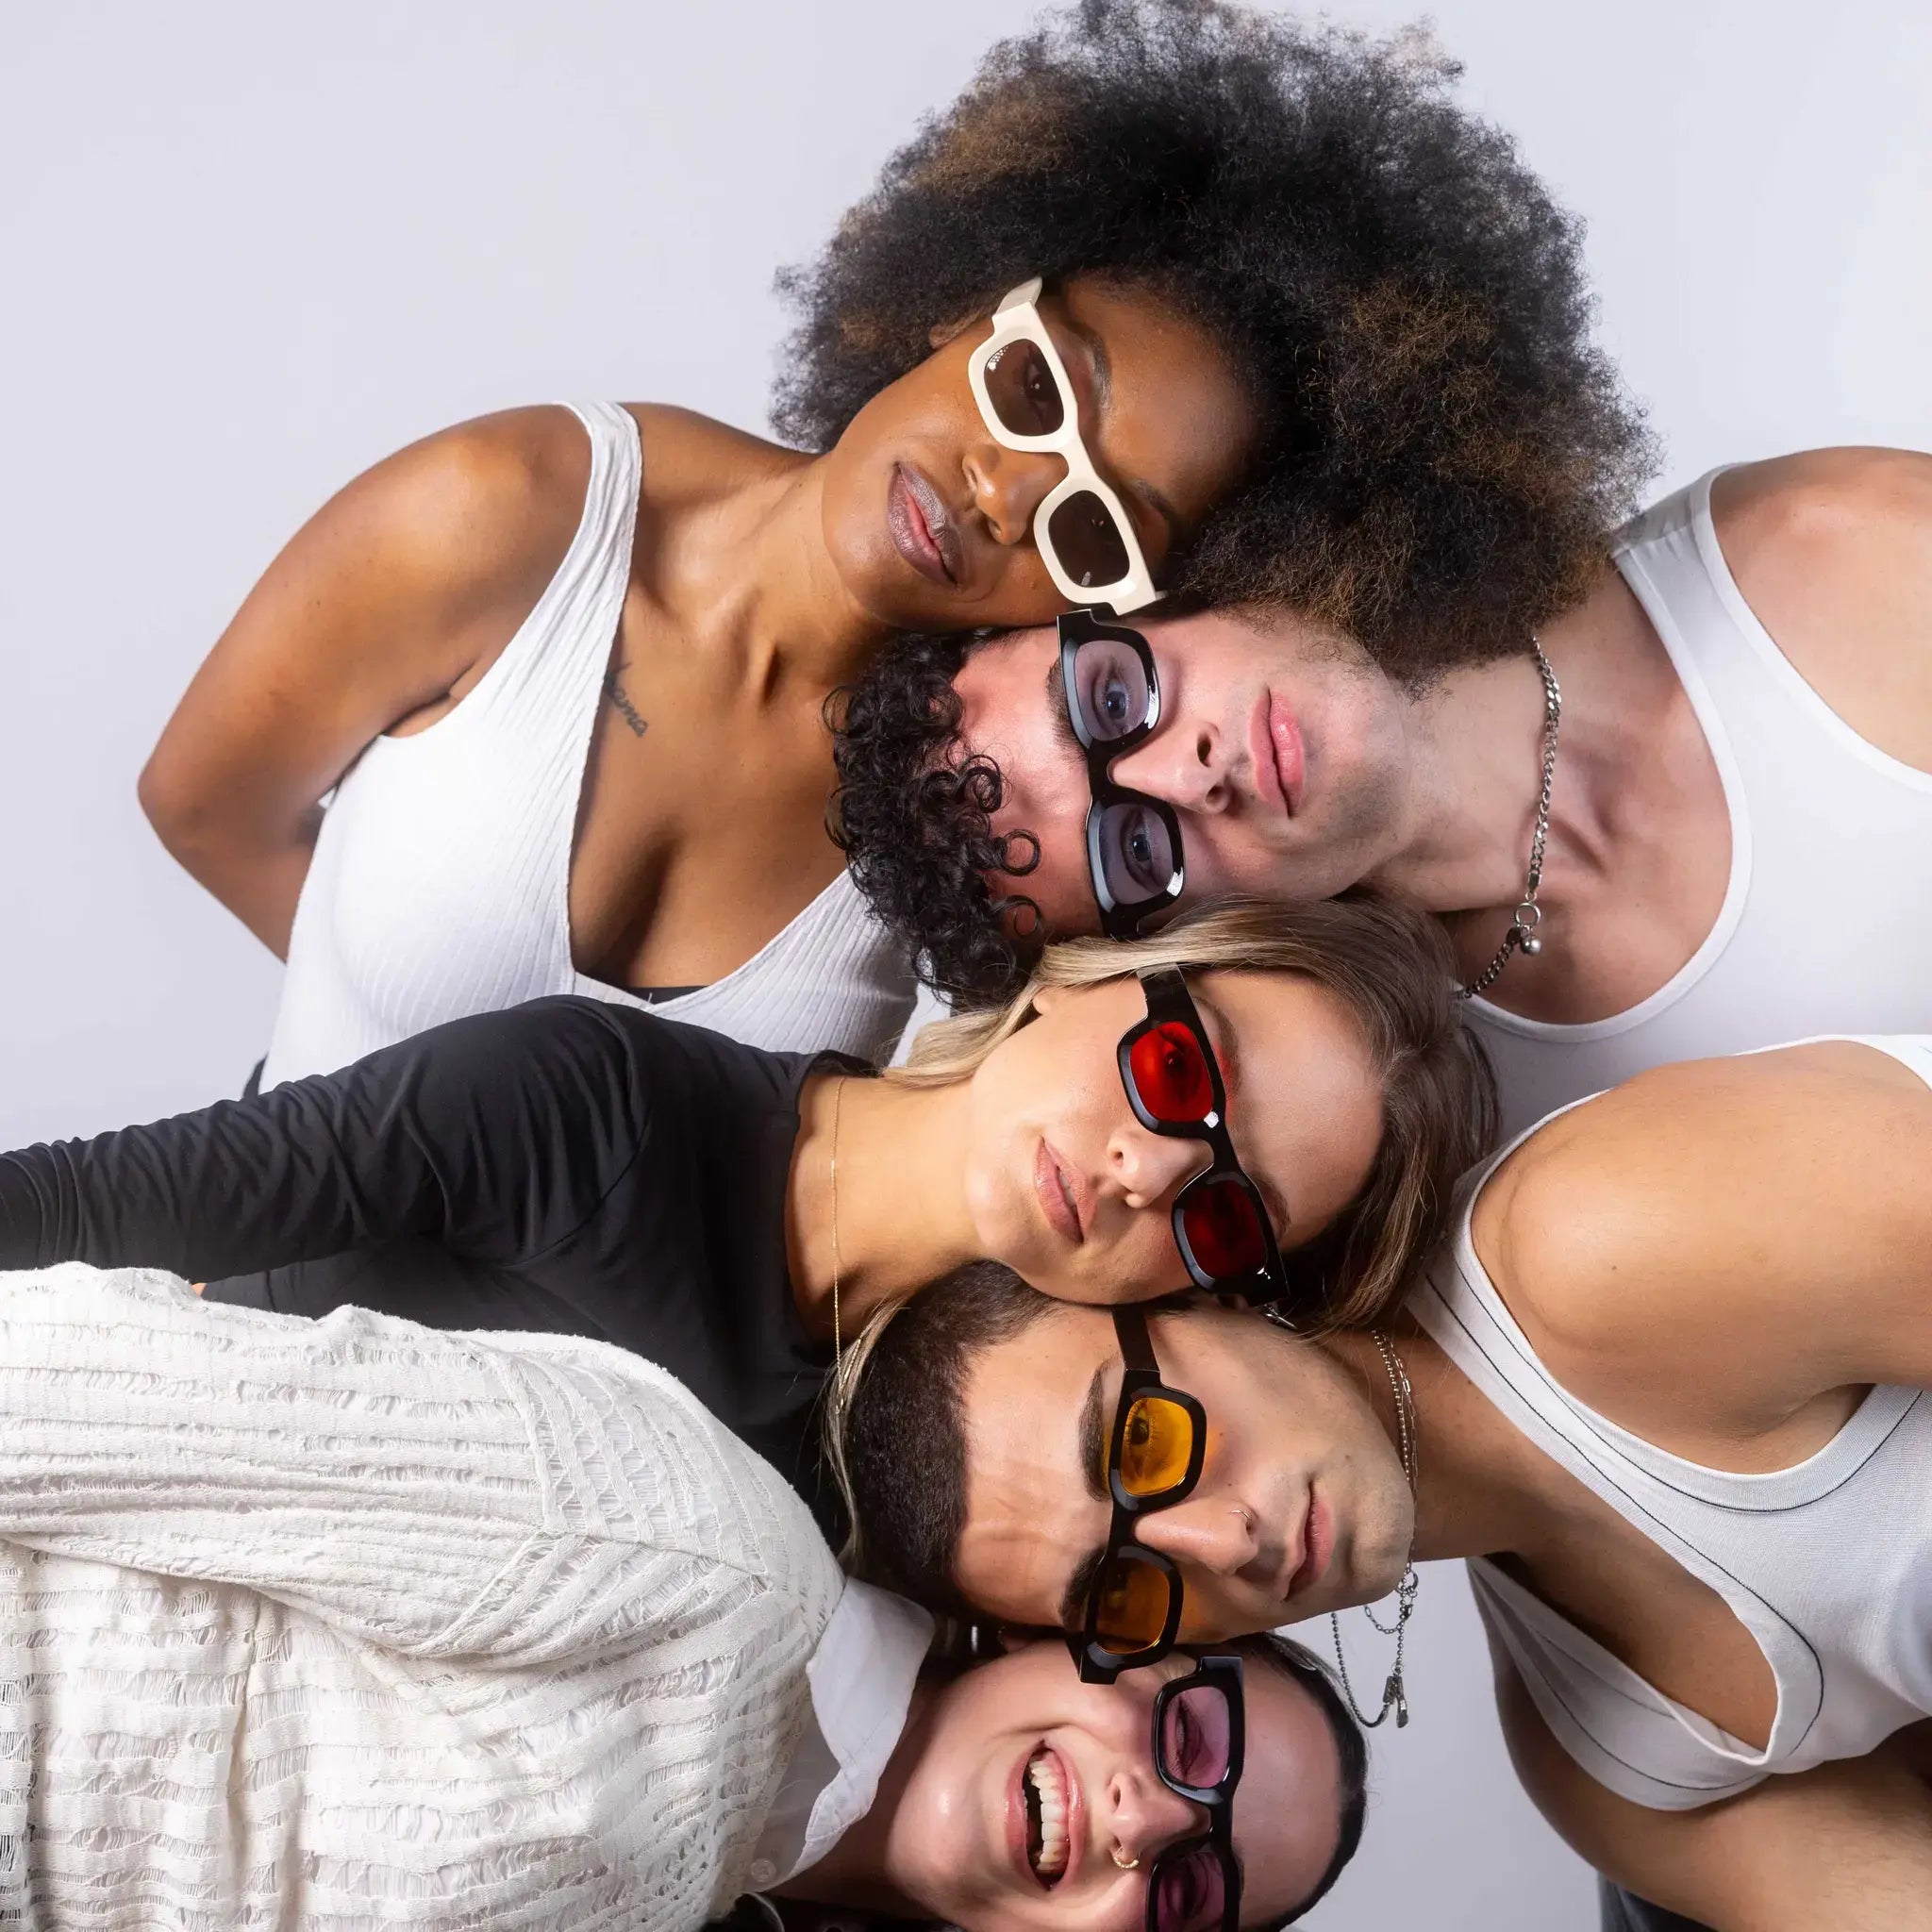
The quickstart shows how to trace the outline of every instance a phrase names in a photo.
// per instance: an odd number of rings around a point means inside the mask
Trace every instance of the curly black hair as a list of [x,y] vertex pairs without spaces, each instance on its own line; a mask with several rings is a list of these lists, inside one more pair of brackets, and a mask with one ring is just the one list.
[[1032,32],[996,44],[965,93],[895,155],[818,261],[779,280],[802,312],[773,411],[778,432],[805,448],[827,449],[867,400],[929,355],[932,332],[990,308],[1027,277],[1107,276],[1152,291],[1222,343],[1265,419],[1251,474],[1169,566],[1168,591],[1180,601],[1286,605],[1347,629],[1393,675],[1407,678],[1521,648],[1527,630],[1579,596],[1651,463],[1651,442],[1590,334],[1578,224],[1554,204],[1504,135],[1455,104],[1456,65],[1413,33],[1384,42],[1206,0],[1080,0]]
[[861,892],[885,926],[908,944],[919,977],[955,1001],[970,1005],[1007,998],[1045,939],[1036,906],[1022,895],[991,891],[986,875],[1001,872],[1021,876],[1039,864],[1038,846],[1027,834],[996,835],[991,823],[1003,799],[1004,781],[996,763],[984,754],[960,757],[961,704],[952,681],[980,633],[951,636],[909,634],[875,659],[858,682],[834,693],[826,707],[838,782],[826,825]]

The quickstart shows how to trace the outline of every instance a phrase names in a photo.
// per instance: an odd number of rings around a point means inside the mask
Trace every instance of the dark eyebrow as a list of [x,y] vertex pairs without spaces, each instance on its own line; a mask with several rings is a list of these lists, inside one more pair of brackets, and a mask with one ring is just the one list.
[[[1110,1501],[1104,1468],[1108,1446],[1105,1420],[1107,1361],[1095,1366],[1076,1424],[1077,1446],[1076,1453],[1087,1492],[1100,1503]],[[1105,1543],[1092,1548],[1075,1566],[1060,1603],[1060,1622],[1063,1628],[1084,1624],[1086,1604],[1106,1557]]]
[[1059,651],[1055,649],[1045,679],[1045,689],[1050,717],[1056,737],[1078,761],[1086,756],[1072,724],[1070,708],[1065,689]]
[[1077,1563],[1059,1605],[1059,1623],[1062,1629],[1079,1629],[1084,1627],[1088,1603],[1105,1560],[1105,1545],[1097,1545]]
[[[1065,326],[1079,339],[1088,351],[1094,380],[1095,428],[1109,408],[1113,391],[1110,358],[1103,339],[1092,328],[1068,316]],[[1165,522],[1170,539],[1182,527],[1182,521],[1173,503],[1158,488],[1142,478],[1121,475],[1121,485]]]
[[[1197,1008],[1215,1023],[1210,1030],[1216,1054],[1221,1063],[1224,1082],[1231,1112],[1241,1087],[1241,1076],[1236,1031],[1224,1014],[1196,988],[1191,989]],[[1286,1203],[1273,1183],[1264,1174],[1248,1170],[1244,1167],[1261,1197],[1279,1241],[1292,1223]]]

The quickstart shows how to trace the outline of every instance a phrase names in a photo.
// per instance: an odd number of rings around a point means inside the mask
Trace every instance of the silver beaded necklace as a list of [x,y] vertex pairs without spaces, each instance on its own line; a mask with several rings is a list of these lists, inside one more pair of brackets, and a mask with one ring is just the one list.
[[[1396,1640],[1396,1656],[1384,1687],[1381,1706],[1373,1718],[1360,1707],[1353,1690],[1341,1639],[1339,1613],[1331,1612],[1331,1631],[1342,1687],[1351,1710],[1365,1728],[1377,1728],[1394,1708],[1398,1729],[1406,1726],[1409,1716],[1404,1680],[1405,1632],[1419,1591],[1419,1579],[1413,1564],[1415,1527],[1413,1521],[1404,1574],[1396,1586],[1397,1611],[1393,1624],[1384,1624],[1366,1605],[1363,1612],[1376,1630]],[[1413,1500],[1417,1496],[1419,1432],[1410,1380],[1391,1341],[1382,1330],[1370,1331],[1390,1381],[1395,1412],[1399,1459]],[[1268,1321],[1293,1333],[1295,1325],[1272,1304],[1261,1310]]]
[[1546,691],[1541,787],[1524,891],[1496,955],[1474,979],[1457,990],[1459,998],[1472,999],[1485,992],[1497,979],[1517,949],[1533,958],[1542,949],[1538,931],[1541,914],[1537,899],[1544,858],[1561,710],[1561,695],[1557,677],[1533,631],[1530,644]]
[[[1393,1665],[1384,1686],[1380,1707],[1373,1717],[1361,1708],[1354,1693],[1342,1643],[1339,1614],[1331,1611],[1331,1631],[1342,1687],[1352,1712],[1366,1729],[1377,1728],[1393,1709],[1398,1728],[1406,1727],[1409,1717],[1404,1682],[1405,1629],[1412,1614],[1420,1581],[1412,1562],[1415,1533],[1413,1522],[1404,1574],[1396,1587],[1397,1608],[1394,1624],[1386,1625],[1366,1605],[1363,1612],[1376,1631],[1395,1639],[1396,1650]],[[1400,1460],[1413,1498],[1417,1492],[1417,1428],[1411,1387],[1405,1369],[1389,1338],[1379,1330],[1371,1332],[1391,1383],[1394,1402]]]

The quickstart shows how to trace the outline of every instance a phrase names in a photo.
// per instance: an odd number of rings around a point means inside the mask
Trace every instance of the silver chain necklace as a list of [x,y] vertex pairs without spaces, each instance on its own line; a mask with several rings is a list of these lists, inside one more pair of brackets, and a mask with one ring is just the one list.
[[[1355,1717],[1367,1729],[1378,1728],[1393,1708],[1398,1729],[1407,1726],[1409,1715],[1404,1682],[1405,1628],[1411,1616],[1420,1582],[1413,1565],[1414,1523],[1404,1574],[1396,1587],[1397,1609],[1393,1624],[1384,1624],[1370,1607],[1362,1607],[1370,1623],[1379,1633],[1395,1638],[1396,1651],[1392,1668],[1386,1681],[1379,1710],[1372,1717],[1358,1704],[1350,1680],[1338,1613],[1331,1611],[1331,1630],[1343,1690]],[[1413,1499],[1417,1492],[1417,1428],[1411,1386],[1400,1359],[1387,1335],[1378,1330],[1370,1331],[1389,1377],[1394,1400],[1399,1457]]]
[[1458,989],[1458,997],[1471,1000],[1486,991],[1497,979],[1517,949],[1533,958],[1542,949],[1538,931],[1541,915],[1537,900],[1544,858],[1561,710],[1561,693],[1556,675],[1533,631],[1529,641],[1546,691],[1541,788],[1524,891],[1496,955],[1474,980]]

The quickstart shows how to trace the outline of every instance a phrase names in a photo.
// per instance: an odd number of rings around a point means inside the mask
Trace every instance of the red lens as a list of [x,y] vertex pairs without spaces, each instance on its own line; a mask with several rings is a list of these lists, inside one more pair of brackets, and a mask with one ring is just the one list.
[[1266,1261],[1266,1241],[1258,1207],[1247,1190],[1233,1178],[1221,1178],[1197,1189],[1182,1205],[1181,1221],[1193,1259],[1201,1269],[1219,1279],[1231,1279],[1257,1272]]
[[1220,1863],[1210,1849],[1204,1845],[1164,1857],[1153,1881],[1150,1921],[1158,1932],[1216,1932],[1225,1918],[1225,1884]]
[[1138,1095],[1148,1113],[1159,1122],[1175,1124],[1200,1123],[1213,1111],[1212,1083],[1205,1054],[1191,1030],[1177,1022],[1164,1022],[1150,1027],[1135,1041],[1129,1054],[1129,1064]]

